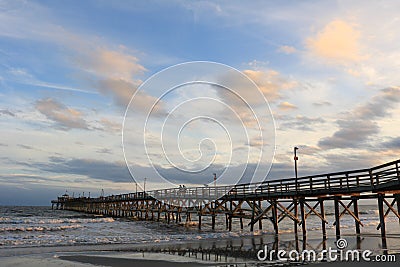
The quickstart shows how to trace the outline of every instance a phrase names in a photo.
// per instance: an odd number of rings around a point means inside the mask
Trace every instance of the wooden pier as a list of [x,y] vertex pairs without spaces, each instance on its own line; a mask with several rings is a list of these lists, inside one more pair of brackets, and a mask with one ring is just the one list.
[[65,194],[52,202],[52,208],[99,214],[116,217],[131,217],[142,220],[163,221],[167,223],[197,221],[198,229],[202,229],[202,217],[211,216],[211,228],[215,228],[216,216],[224,216],[227,229],[232,230],[232,220],[239,220],[241,229],[248,226],[252,232],[256,226],[262,230],[266,221],[271,223],[274,231],[278,236],[280,222],[285,219],[291,220],[297,237],[299,227],[304,241],[307,237],[307,218],[311,215],[316,215],[321,221],[321,228],[323,240],[327,238],[326,226],[328,222],[325,215],[325,206],[328,201],[334,204],[334,220],[336,239],[340,238],[341,234],[340,219],[346,215],[351,216],[354,220],[355,233],[359,239],[363,225],[358,208],[360,201],[368,199],[375,199],[378,205],[380,223],[377,228],[380,232],[383,248],[387,248],[385,218],[392,212],[400,220],[400,159],[373,168],[332,173],[302,177],[295,179],[294,178],[268,181],[260,183],[228,186],[181,188],[173,188],[93,198],[87,197],[71,197]]

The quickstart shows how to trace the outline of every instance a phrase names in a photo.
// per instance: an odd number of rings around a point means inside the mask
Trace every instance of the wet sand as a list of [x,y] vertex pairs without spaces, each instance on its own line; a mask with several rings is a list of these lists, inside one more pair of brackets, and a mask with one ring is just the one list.
[[67,260],[82,263],[87,263],[95,265],[100,265],[114,267],[130,267],[134,266],[149,267],[155,266],[174,267],[201,267],[212,266],[208,264],[197,263],[193,262],[180,262],[160,260],[148,260],[132,259],[118,258],[95,256],[87,256],[81,255],[83,256],[77,255],[79,256],[62,256],[58,257],[62,260]]
[[[233,263],[237,266],[292,266],[306,264],[318,267],[355,266],[398,266],[400,260],[398,255],[395,262],[332,262],[312,263],[266,262],[258,261],[256,255],[258,250],[266,244],[271,249],[276,243],[273,235],[264,235],[260,236],[249,236],[223,240],[203,240],[188,242],[173,242],[142,244],[121,244],[78,246],[19,248],[8,248],[0,249],[0,266],[45,266],[49,267],[60,266],[111,266],[161,266],[165,267],[174,266],[194,266],[198,267],[205,266],[228,266]],[[380,255],[384,252],[379,249],[380,245],[379,236],[363,236],[361,243],[357,243],[354,235],[346,238],[349,243],[348,249],[368,249],[372,248],[375,255]],[[302,247],[302,241],[295,242],[293,235],[281,235],[278,242],[279,248],[287,251],[296,249],[296,246]],[[319,238],[307,240],[306,249],[322,250],[323,246],[334,247],[335,239],[329,239],[323,244]],[[400,237],[396,236],[392,238],[396,243]]]

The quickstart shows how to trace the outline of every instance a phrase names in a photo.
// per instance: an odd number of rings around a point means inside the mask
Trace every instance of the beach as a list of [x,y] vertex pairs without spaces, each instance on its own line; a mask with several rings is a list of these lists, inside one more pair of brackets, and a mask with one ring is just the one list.
[[[228,266],[232,265],[237,266],[291,266],[312,264],[316,266],[373,266],[397,266],[399,259],[398,255],[390,253],[390,255],[396,255],[396,262],[366,262],[362,260],[358,262],[347,262],[343,261],[331,262],[319,262],[301,261],[295,262],[278,260],[268,261],[261,261],[257,259],[257,251],[265,245],[272,249],[277,244],[267,242],[272,238],[268,235],[231,238],[226,240],[215,239],[187,242],[140,244],[122,244],[49,247],[0,249],[1,266],[108,266]],[[288,251],[296,247],[290,235],[283,234],[279,242],[279,248]],[[307,240],[307,249],[321,250],[320,240]],[[362,239],[370,246],[379,246],[379,237],[375,236]],[[350,235],[347,239],[351,248],[358,246]],[[334,245],[334,240],[328,239],[325,245],[329,247]],[[383,251],[375,250],[374,255],[383,255]],[[302,247],[302,240],[299,240],[299,246]],[[388,239],[396,241],[397,237]]]

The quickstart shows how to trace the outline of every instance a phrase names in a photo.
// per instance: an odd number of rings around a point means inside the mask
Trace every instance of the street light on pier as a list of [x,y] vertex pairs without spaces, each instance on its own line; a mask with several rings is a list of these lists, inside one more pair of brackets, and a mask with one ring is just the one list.
[[145,193],[146,190],[146,182],[147,178],[144,178],[144,188],[143,189]]

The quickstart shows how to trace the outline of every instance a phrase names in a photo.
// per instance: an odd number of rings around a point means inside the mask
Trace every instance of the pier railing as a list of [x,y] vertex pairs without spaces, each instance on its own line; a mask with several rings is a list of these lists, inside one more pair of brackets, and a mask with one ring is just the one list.
[[[160,200],[169,201],[175,199],[197,199],[212,200],[220,198],[246,198],[257,197],[308,196],[370,192],[375,192],[388,187],[396,187],[400,190],[400,174],[399,170],[400,160],[387,163],[372,168],[331,173],[301,177],[297,179],[293,178],[265,181],[266,182],[221,186],[172,188],[125,194],[94,198],[80,198],[88,201],[101,202],[131,200],[154,198]],[[63,201],[72,201],[77,198],[67,198]],[[64,200],[60,196],[59,201]]]

